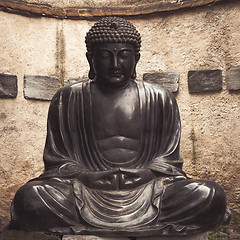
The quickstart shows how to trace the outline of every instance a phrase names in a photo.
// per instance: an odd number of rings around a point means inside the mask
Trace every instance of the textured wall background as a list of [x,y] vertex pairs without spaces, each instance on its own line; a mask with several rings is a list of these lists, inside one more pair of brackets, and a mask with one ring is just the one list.
[[[227,91],[225,79],[226,70],[231,66],[240,65],[240,27],[240,1],[231,1],[227,2],[221,2],[214,5],[173,12],[168,12],[145,16],[133,17],[129,19],[137,28],[142,36],[142,44],[141,57],[137,70],[139,80],[145,72],[180,72],[179,90],[176,96],[179,105],[182,122],[181,154],[185,161],[184,169],[191,177],[215,180],[223,186],[226,192],[230,207],[234,213],[234,221],[240,213],[239,205],[240,188],[239,184],[240,160],[239,144],[240,140],[240,91]],[[14,99],[0,99],[0,216],[2,228],[9,219],[10,202],[18,188],[31,178],[36,177],[43,171],[42,153],[45,139],[47,114],[49,102],[25,99],[23,95],[23,87],[24,75],[38,75],[55,76],[60,79],[61,84],[71,78],[86,78],[88,74],[88,65],[85,56],[85,48],[84,39],[86,33],[95,20],[60,20],[41,17],[31,18],[4,12],[0,12],[0,73],[16,75],[18,79],[18,96]],[[205,70],[207,69],[220,69],[223,73],[223,90],[216,92],[193,94],[188,93],[187,75],[189,70]],[[239,224],[234,226],[235,231],[239,231]]]
[[228,1],[226,0],[140,0],[142,1],[136,0],[78,0],[20,0],[0,0],[0,9],[10,12],[14,12],[31,15],[38,15],[49,16],[59,18],[72,18],[77,19],[96,16],[117,15],[129,16],[130,15],[139,15],[159,12],[180,9],[182,8],[199,6],[214,3],[220,1]]

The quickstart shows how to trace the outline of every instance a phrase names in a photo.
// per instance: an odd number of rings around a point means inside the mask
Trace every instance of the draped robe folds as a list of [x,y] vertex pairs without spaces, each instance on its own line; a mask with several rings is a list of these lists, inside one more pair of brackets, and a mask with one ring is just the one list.
[[[133,189],[112,191],[92,189],[83,185],[78,178],[82,171],[101,171],[116,168],[117,164],[106,160],[102,155],[97,146],[92,123],[98,119],[92,119],[92,108],[97,107],[92,105],[91,96],[91,81],[77,83],[60,89],[53,98],[50,106],[48,120],[47,138],[44,153],[45,172],[38,178],[31,181],[44,181],[48,183],[48,187],[39,189],[38,193],[43,202],[52,213],[64,220],[71,230],[65,230],[76,234],[111,231],[112,235],[124,232],[126,236],[137,232],[142,235],[157,234],[185,234],[204,231],[202,227],[195,224],[184,226],[187,224],[181,219],[186,219],[186,212],[202,209],[210,205],[215,191],[205,191],[205,196],[201,196],[196,192],[205,183],[183,182],[188,181],[185,174],[182,170],[182,159],[179,153],[180,133],[180,120],[179,113],[175,98],[167,91],[159,86],[139,81],[135,81],[139,97],[141,130],[138,155],[135,159],[125,163],[121,166],[128,169],[147,168],[157,173],[158,177],[148,183]],[[164,211],[163,202],[175,201],[181,199],[183,209],[175,209],[173,203],[173,213],[169,212],[168,205]],[[63,184],[73,191],[70,201],[60,200],[64,190]],[[75,220],[63,212],[66,211],[75,212],[79,221]],[[170,186],[169,199],[162,199],[167,186]],[[189,200],[195,198],[194,204],[185,205]],[[186,194],[185,185],[189,185],[191,190]],[[180,183],[177,189],[172,186],[175,182]],[[62,231],[60,225],[58,230],[50,229],[50,231]]]
[[[48,122],[48,134],[44,153],[45,173],[40,177],[61,177],[72,178],[80,172],[84,170],[94,171],[110,169],[117,166],[115,164],[105,160],[98,149],[94,134],[92,122],[98,119],[92,119],[91,109],[98,106],[92,106],[90,86],[90,82],[81,82],[68,87],[61,89],[54,97],[50,106]],[[175,99],[164,89],[151,84],[136,81],[139,94],[141,121],[141,129],[142,129],[138,156],[133,161],[120,166],[132,168],[147,168],[164,173],[170,176],[185,175],[181,168],[183,163],[179,153],[180,131],[180,121],[178,109]]]

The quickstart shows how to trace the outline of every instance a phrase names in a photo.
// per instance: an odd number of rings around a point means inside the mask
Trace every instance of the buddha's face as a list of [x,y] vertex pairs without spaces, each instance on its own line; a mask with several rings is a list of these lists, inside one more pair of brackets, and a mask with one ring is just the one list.
[[95,46],[94,45],[92,63],[96,76],[96,81],[101,85],[105,87],[115,89],[119,89],[124,87],[128,84],[135,69],[135,67],[139,57],[135,53],[134,49],[132,45],[128,43],[102,43]]

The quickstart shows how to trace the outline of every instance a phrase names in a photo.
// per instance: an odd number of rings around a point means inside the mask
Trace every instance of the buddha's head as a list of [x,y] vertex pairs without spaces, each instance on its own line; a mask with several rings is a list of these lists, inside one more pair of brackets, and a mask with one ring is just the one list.
[[86,36],[87,56],[90,65],[89,78],[94,79],[101,85],[108,88],[117,89],[127,86],[131,79],[136,79],[136,65],[140,57],[140,53],[141,39],[140,35],[134,26],[130,22],[118,17],[106,17],[95,23]]

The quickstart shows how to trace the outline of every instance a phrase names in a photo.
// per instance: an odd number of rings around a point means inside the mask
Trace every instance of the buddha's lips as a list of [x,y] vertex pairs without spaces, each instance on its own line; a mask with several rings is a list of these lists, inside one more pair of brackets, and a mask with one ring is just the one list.
[[122,74],[118,72],[113,72],[111,75],[114,77],[120,77]]

